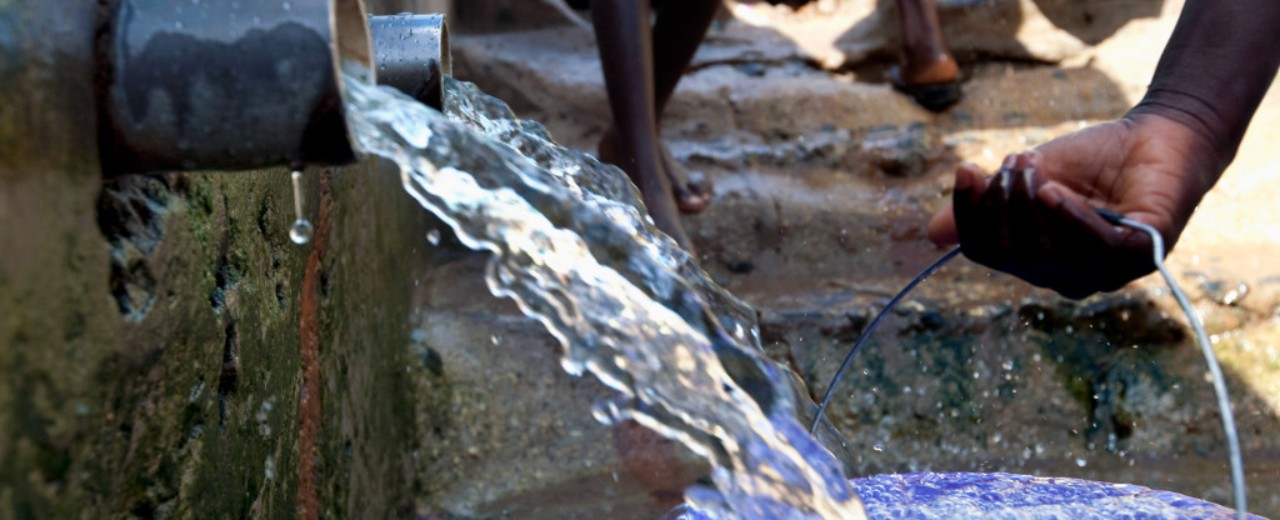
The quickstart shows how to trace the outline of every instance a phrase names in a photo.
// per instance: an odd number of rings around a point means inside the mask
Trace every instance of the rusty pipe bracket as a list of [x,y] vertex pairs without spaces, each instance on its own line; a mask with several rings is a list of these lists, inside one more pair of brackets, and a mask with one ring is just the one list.
[[452,66],[448,30],[445,17],[439,14],[420,15],[406,14],[370,17],[370,29],[375,51],[378,83],[392,87],[438,110],[443,108],[443,77],[452,74]]
[[237,170],[279,165],[338,165],[356,160],[345,120],[342,96],[344,76],[371,83],[376,79],[366,13],[361,0],[282,0],[278,2],[235,0],[174,1],[170,0],[112,0],[101,7],[98,34],[98,97],[100,154],[104,175],[173,170],[220,169]]

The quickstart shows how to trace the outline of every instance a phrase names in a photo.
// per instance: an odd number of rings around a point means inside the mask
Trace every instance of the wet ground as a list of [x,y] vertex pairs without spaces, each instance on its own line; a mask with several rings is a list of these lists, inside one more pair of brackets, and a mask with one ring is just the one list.
[[[666,136],[677,158],[716,181],[716,201],[706,213],[685,219],[705,267],[725,286],[757,308],[770,355],[791,365],[819,395],[842,355],[875,310],[940,252],[923,238],[923,223],[949,196],[951,170],[962,160],[993,170],[1003,156],[1122,113],[1140,98],[1181,5],[1177,2],[1089,3],[1005,0],[989,2],[942,1],[944,27],[965,68],[965,101],[935,116],[889,88],[881,75],[892,61],[893,17],[864,2],[823,2],[797,14],[783,8],[741,7],[714,31],[664,117]],[[893,317],[861,356],[832,410],[833,421],[855,445],[854,469],[862,474],[891,471],[1006,471],[1136,483],[1226,503],[1230,489],[1219,425],[1203,366],[1176,307],[1155,276],[1146,278],[1117,293],[1071,303],[961,260],[927,283]],[[1280,435],[1280,207],[1280,160],[1271,152],[1280,139],[1280,92],[1278,85],[1264,102],[1234,164],[1203,203],[1168,261],[1209,325],[1235,398],[1255,513],[1280,517]],[[510,102],[522,116],[543,121],[562,143],[588,151],[609,121],[591,34],[568,25],[538,31],[467,36],[456,39],[457,75]],[[537,502],[535,490],[496,501],[504,508]]]

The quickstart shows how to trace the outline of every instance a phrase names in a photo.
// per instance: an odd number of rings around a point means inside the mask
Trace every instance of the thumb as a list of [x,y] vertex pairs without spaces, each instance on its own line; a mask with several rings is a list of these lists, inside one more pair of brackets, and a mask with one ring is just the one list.
[[949,246],[958,244],[959,240],[958,230],[956,226],[952,204],[948,203],[944,208],[933,216],[927,227],[927,235],[930,241],[939,246]]
[[[927,236],[935,244],[941,246],[951,246],[959,243],[959,235],[954,212],[954,203],[948,203],[943,209],[933,216],[927,227]],[[970,192],[974,190],[980,191],[985,188],[986,181],[982,172],[977,166],[969,163],[964,163],[957,168],[954,190],[957,194]]]

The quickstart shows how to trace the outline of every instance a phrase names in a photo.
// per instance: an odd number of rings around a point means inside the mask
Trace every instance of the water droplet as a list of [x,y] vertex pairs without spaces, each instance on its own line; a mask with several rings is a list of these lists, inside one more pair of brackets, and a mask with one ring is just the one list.
[[308,243],[312,237],[314,230],[312,224],[305,218],[303,208],[303,201],[301,191],[301,181],[302,171],[296,170],[291,173],[291,178],[295,207],[295,221],[291,227],[290,232],[290,238],[295,244],[300,245]]
[[1085,467],[1087,464],[1087,460],[1083,458],[1076,458],[1075,460],[1075,464],[1079,467]]
[[285,11],[289,11],[291,10],[291,6],[290,2],[284,2],[282,6]]
[[429,243],[434,246],[439,245],[441,238],[441,232],[437,229],[432,229],[427,233],[426,237]]
[[175,29],[180,30],[184,29],[185,26],[184,26],[183,22],[179,21],[178,21],[174,23],[174,25]]
[[873,446],[873,450],[879,452],[883,452],[884,448],[883,444],[879,443],[877,443]]
[[311,223],[305,219],[298,219],[292,225],[289,232],[290,238],[295,244],[300,245],[308,243],[312,237],[314,229]]

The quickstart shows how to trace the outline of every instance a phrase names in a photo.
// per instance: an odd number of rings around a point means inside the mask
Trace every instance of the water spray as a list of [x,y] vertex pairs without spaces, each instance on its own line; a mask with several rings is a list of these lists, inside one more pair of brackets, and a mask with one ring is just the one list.
[[[1237,520],[1245,520],[1247,513],[1247,500],[1242,455],[1237,431],[1225,381],[1216,356],[1202,323],[1184,292],[1164,265],[1165,250],[1162,236],[1158,230],[1146,224],[1129,219],[1112,211],[1095,208],[1095,212],[1105,220],[1114,225],[1128,227],[1148,234],[1151,238],[1154,263],[1184,313],[1194,332],[1197,344],[1201,348],[1210,371],[1228,449]],[[910,291],[962,252],[961,247],[956,247],[928,266],[888,302],[867,326],[844,359],[828,387],[820,404],[809,432],[815,435],[839,383],[854,357],[882,320]]]

